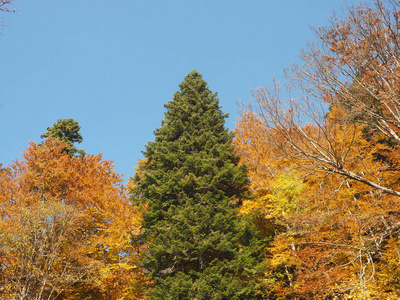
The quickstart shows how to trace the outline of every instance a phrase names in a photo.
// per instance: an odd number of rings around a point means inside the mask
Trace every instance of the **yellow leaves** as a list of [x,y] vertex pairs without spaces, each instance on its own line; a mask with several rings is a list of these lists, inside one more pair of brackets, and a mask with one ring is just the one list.
[[266,208],[269,212],[270,217],[273,217],[286,219],[288,215],[289,215],[300,208],[299,201],[300,201],[300,197],[306,189],[306,185],[300,180],[296,178],[291,174],[287,174],[291,177],[278,177],[270,183],[273,188],[271,194],[266,196],[268,202]]
[[[400,137],[399,73],[397,58],[399,53],[397,45],[399,37],[396,28],[399,24],[397,7],[378,0],[373,7],[363,6],[349,7],[347,19],[333,19],[331,26],[319,29],[317,33],[325,49],[316,43],[303,52],[304,67],[295,65],[287,70],[288,78],[293,80],[287,85],[289,97],[282,97],[279,84],[272,88],[260,88],[254,94],[256,105],[254,110],[244,111],[237,125],[235,143],[244,163],[248,166],[254,198],[244,202],[240,212],[245,214],[256,213],[263,215],[264,224],[274,225],[274,240],[270,243],[269,275],[279,278],[273,288],[276,295],[287,298],[399,299],[400,267],[399,223],[400,211]],[[293,100],[290,94],[292,84],[300,88],[302,102]],[[313,102],[316,96],[329,105],[328,109]]]
[[295,257],[292,252],[295,251],[295,246],[293,242],[293,239],[287,239],[284,237],[277,237],[271,248],[271,252],[273,255],[269,261],[268,262],[269,265],[273,268],[284,265],[291,265],[295,264],[296,260]]
[[263,215],[266,219],[277,219],[284,220],[294,212],[300,208],[300,197],[307,187],[300,179],[296,178],[294,174],[281,174],[281,177],[276,177],[268,182],[268,191],[262,189],[261,193],[256,190],[254,181],[252,182],[252,186],[257,193],[254,199],[245,200],[240,210],[242,214],[254,214],[254,213]]
[[[399,191],[400,185],[398,163],[400,156],[400,149],[384,135],[365,125],[347,121],[344,109],[333,105],[321,127],[311,124],[281,132],[282,136],[273,136],[278,130],[266,127],[263,121],[250,112],[244,113],[237,126],[235,145],[242,156],[242,160],[248,167],[254,198],[246,200],[240,208],[242,214],[258,214],[263,223],[257,226],[267,228],[275,236],[269,247],[268,267],[265,280],[277,296],[288,298],[306,294],[310,298],[337,294],[356,299],[368,297],[386,299],[395,299],[400,295],[393,287],[398,285],[400,276],[397,271],[400,260],[400,251],[398,235],[400,228],[398,221],[399,212],[399,198],[383,192],[384,186]],[[380,184],[376,189],[369,182]],[[350,169],[351,174],[342,171]]]
[[[126,191],[122,184],[121,176],[115,173],[111,162],[102,160],[101,155],[88,155],[80,157],[71,157],[63,151],[66,145],[57,140],[47,139],[45,143],[39,146],[32,142],[23,154],[24,160],[15,162],[8,168],[0,168],[0,234],[2,258],[15,267],[6,269],[7,273],[2,275],[19,281],[30,280],[32,293],[30,297],[37,297],[54,289],[53,294],[57,295],[57,291],[62,292],[65,299],[79,298],[82,290],[94,292],[93,297],[98,298],[99,293],[108,299],[117,299],[130,292],[128,286],[136,286],[138,295],[144,296],[141,291],[145,283],[143,271],[137,263],[140,249],[132,244],[132,238],[140,234],[142,215],[135,211],[126,195]],[[18,273],[24,267],[31,274],[36,274],[33,282],[26,274]],[[21,291],[22,286],[9,286],[14,290]],[[39,286],[46,287],[41,292]],[[27,256],[28,260],[20,259]]]
[[45,292],[38,289],[38,283],[47,282],[47,286],[51,289],[61,289],[73,283],[75,279],[86,274],[89,269],[86,264],[72,264],[71,261],[77,259],[77,252],[81,250],[84,242],[77,233],[76,228],[82,220],[79,211],[69,205],[49,199],[43,202],[37,202],[30,205],[16,205],[9,208],[7,218],[0,219],[0,229],[2,233],[0,239],[2,246],[1,253],[7,267],[2,270],[2,277],[11,279],[5,288],[13,290],[18,294],[23,293],[23,286],[32,290],[32,296],[39,296]]

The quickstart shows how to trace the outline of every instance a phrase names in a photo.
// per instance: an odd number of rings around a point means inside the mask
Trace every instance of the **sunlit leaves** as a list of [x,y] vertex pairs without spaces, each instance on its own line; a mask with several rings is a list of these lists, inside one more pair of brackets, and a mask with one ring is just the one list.
[[[133,237],[139,234],[141,215],[134,210],[126,196],[121,177],[113,169],[111,162],[102,160],[101,155],[89,155],[78,157],[71,157],[64,151],[65,143],[54,139],[47,139],[43,145],[31,144],[23,154],[23,159],[1,169],[0,194],[0,205],[1,209],[0,222],[2,247],[0,252],[2,265],[3,295],[13,295],[22,299],[54,299],[58,294],[67,299],[83,299],[87,297],[99,299],[117,299],[129,295],[129,299],[144,299],[142,286],[146,281],[141,268],[137,263],[139,248],[132,244]],[[135,285],[135,292],[130,291]]]
[[[332,27],[318,31],[319,37],[332,48],[329,57],[314,43],[304,54],[305,66],[295,66],[287,71],[292,81],[288,88],[297,87],[304,93],[299,99],[292,98],[282,99],[278,85],[274,89],[260,88],[253,93],[257,104],[243,112],[236,129],[236,144],[244,162],[249,168],[252,187],[257,196],[244,202],[242,213],[258,212],[263,219],[259,224],[276,235],[269,247],[268,268],[264,278],[275,296],[287,299],[329,297],[361,299],[366,298],[395,299],[399,297],[399,277],[396,272],[400,257],[398,238],[400,230],[399,215],[400,187],[399,183],[398,112],[397,46],[398,40],[390,30],[397,26],[388,12],[395,7],[395,2],[388,2],[385,8],[382,1],[374,8],[361,7],[348,9],[349,19],[344,21],[334,19]],[[316,96],[330,105],[321,110],[315,102]]]

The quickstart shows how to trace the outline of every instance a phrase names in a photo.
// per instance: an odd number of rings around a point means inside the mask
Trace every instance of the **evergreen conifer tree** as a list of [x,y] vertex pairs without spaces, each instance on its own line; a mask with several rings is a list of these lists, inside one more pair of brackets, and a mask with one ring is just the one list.
[[133,179],[135,184],[132,190],[132,197],[141,203],[148,203],[148,207],[144,214],[144,237],[149,245],[150,253],[145,262],[155,281],[155,287],[150,292],[150,299],[262,299],[261,286],[257,281],[257,276],[262,270],[260,251],[261,242],[255,228],[249,220],[238,216],[237,206],[240,200],[249,196],[248,183],[245,166],[239,165],[239,157],[235,154],[232,142],[233,135],[224,126],[224,119],[228,116],[221,112],[217,95],[208,89],[207,84],[197,71],[191,71],[180,85],[180,90],[175,93],[172,101],[165,105],[167,111],[160,127],[155,132],[155,141],[146,144],[145,159],[139,171]]
[[81,143],[83,140],[83,138],[79,131],[80,131],[81,127],[78,122],[73,119],[69,118],[70,119],[58,119],[57,122],[53,124],[53,127],[47,127],[47,132],[41,135],[41,138],[45,138],[50,137],[63,141],[67,146],[65,150],[70,156],[78,155],[84,155],[85,151],[82,149],[77,149],[74,145],[74,143]]

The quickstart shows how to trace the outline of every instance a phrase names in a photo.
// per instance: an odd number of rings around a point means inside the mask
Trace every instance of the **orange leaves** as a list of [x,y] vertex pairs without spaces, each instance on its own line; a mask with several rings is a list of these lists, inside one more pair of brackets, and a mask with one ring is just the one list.
[[[339,297],[394,299],[400,295],[393,287],[399,284],[398,276],[392,277],[396,272],[393,266],[400,261],[398,238],[400,225],[398,221],[400,198],[393,195],[392,191],[400,191],[399,172],[397,165],[400,152],[396,144],[364,124],[350,123],[344,117],[345,113],[342,107],[333,106],[322,123],[301,125],[287,122],[268,124],[261,112],[258,118],[253,112],[244,112],[237,125],[235,144],[249,170],[251,184],[255,197],[244,202],[241,208],[242,213],[256,213],[261,217],[258,226],[268,228],[274,239],[269,246],[268,268],[264,279],[276,297],[288,298],[314,298]],[[281,124],[289,125],[285,130]]]
[[61,293],[66,298],[81,298],[80,293],[90,291],[95,299],[118,299],[131,292],[129,286],[136,285],[138,295],[143,295],[141,290],[146,278],[137,263],[137,256],[140,250],[132,244],[132,238],[139,233],[141,218],[140,213],[135,212],[126,195],[121,176],[115,173],[111,162],[102,160],[100,155],[88,155],[80,157],[70,157],[64,150],[65,144],[59,140],[48,139],[40,146],[32,142],[23,154],[23,160],[14,162],[10,167],[0,169],[0,221],[3,267],[3,280],[7,281],[6,288],[0,292],[32,298],[45,296],[52,299]]

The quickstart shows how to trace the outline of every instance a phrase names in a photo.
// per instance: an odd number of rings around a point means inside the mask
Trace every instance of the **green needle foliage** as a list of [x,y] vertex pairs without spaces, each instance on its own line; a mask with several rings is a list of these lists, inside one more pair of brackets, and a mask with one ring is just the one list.
[[83,138],[79,131],[80,131],[81,127],[76,120],[69,118],[71,119],[58,119],[57,122],[53,124],[53,127],[47,127],[47,132],[41,135],[41,138],[46,138],[50,137],[61,140],[67,144],[65,151],[71,156],[81,155],[85,155],[85,151],[81,149],[81,150],[77,149],[74,145],[74,143],[81,143],[83,140]]
[[146,159],[140,170],[133,179],[135,183],[132,192],[132,197],[141,203],[148,203],[148,208],[144,213],[144,237],[149,245],[150,253],[145,262],[155,281],[155,287],[150,292],[150,299],[264,299],[261,293],[262,285],[256,281],[263,268],[261,253],[262,242],[258,237],[257,231],[250,220],[238,216],[237,206],[243,198],[249,197],[248,180],[245,167],[239,164],[239,157],[235,154],[232,142],[233,135],[224,126],[224,119],[228,116],[221,112],[217,95],[208,89],[207,84],[197,71],[191,71],[180,85],[180,91],[175,93],[172,101],[165,105],[167,112],[160,128],[155,131],[155,141],[147,144],[144,154]]

